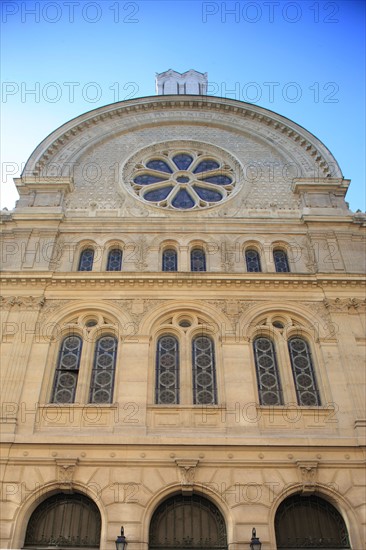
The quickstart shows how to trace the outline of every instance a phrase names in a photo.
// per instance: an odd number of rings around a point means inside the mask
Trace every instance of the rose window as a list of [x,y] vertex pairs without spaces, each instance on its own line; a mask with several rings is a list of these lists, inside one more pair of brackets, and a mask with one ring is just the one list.
[[190,151],[178,152],[173,152],[154,155],[136,165],[130,179],[131,186],[136,195],[153,205],[170,209],[185,210],[204,208],[216,205],[225,199],[233,192],[235,185],[234,170],[227,163],[212,155],[197,154]]

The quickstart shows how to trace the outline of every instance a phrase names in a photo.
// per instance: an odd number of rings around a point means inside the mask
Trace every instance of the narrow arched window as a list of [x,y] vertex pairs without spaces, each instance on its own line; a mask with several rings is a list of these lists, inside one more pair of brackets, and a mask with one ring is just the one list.
[[274,344],[269,338],[264,337],[260,337],[255,339],[253,344],[254,350],[257,380],[260,404],[263,405],[279,405],[283,404],[282,392],[278,370]]
[[117,347],[117,339],[112,336],[102,336],[96,343],[93,368],[91,380],[89,402],[92,403],[111,403],[113,399],[113,390],[116,359]]
[[107,271],[120,271],[122,266],[122,252],[120,249],[116,248],[109,251],[107,263]]
[[302,338],[296,337],[290,339],[288,343],[291,363],[295,385],[297,396],[298,404],[306,406],[316,406],[321,404],[311,355],[308,343]]
[[247,249],[245,253],[246,264],[248,273],[249,272],[261,272],[261,266],[259,253],[254,249]]
[[217,395],[216,378],[215,363],[214,342],[209,336],[198,336],[193,339],[192,346],[193,402],[195,404],[217,404]]
[[288,259],[286,252],[280,249],[276,250],[274,250],[273,255],[275,267],[276,272],[290,272],[289,264]]
[[163,251],[162,262],[162,270],[166,272],[173,272],[177,271],[178,264],[177,257],[177,252],[173,249],[167,249]]
[[179,346],[178,341],[173,335],[165,335],[160,337],[157,343],[156,360],[156,373],[155,396],[155,402],[158,404],[164,404],[168,405],[173,404],[179,404]]
[[91,248],[87,248],[82,251],[80,257],[79,262],[78,271],[91,271],[93,266],[94,254],[94,250]]
[[82,341],[80,337],[76,336],[68,336],[63,341],[61,345],[55,377],[51,402],[63,404],[74,402],[78,376],[82,345]]
[[200,248],[196,248],[191,251],[191,271],[198,272],[202,272],[206,271],[206,256],[204,250]]

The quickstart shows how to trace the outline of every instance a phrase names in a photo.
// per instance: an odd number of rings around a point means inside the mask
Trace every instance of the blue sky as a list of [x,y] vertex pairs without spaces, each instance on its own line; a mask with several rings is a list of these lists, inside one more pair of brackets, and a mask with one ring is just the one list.
[[183,72],[191,68],[208,73],[210,94],[251,102],[279,113],[297,122],[322,140],[339,162],[345,178],[352,180],[347,198],[353,210],[365,209],[365,1],[322,1],[200,1],[148,0],[126,1],[106,0],[97,2],[80,0],[22,2],[2,0],[2,15],[1,64],[2,68],[1,116],[2,207],[13,208],[17,195],[12,179],[20,174],[22,166],[39,142],[60,125],[84,112],[116,101],[155,94],[155,72],[162,72],[170,68]]

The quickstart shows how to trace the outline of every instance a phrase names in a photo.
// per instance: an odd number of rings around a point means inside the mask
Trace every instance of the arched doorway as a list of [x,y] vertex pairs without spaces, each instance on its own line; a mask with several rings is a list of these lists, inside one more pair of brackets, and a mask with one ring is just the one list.
[[151,518],[149,537],[149,550],[172,550],[177,548],[181,550],[190,549],[196,550],[200,549],[211,550],[227,550],[227,538],[225,521],[221,513],[211,501],[199,495],[175,495],[164,501],[157,509]]
[[25,540],[24,547],[29,548],[39,548],[53,546],[60,548],[99,548],[101,524],[100,512],[94,502],[89,498],[79,493],[58,493],[44,500],[33,512],[28,523]]
[[315,495],[307,496],[303,496],[298,494],[285,499],[278,508],[275,518],[275,530],[276,534],[277,550],[294,550],[303,549],[320,550],[327,549],[331,550],[346,549],[350,549],[349,539],[345,523],[339,512],[327,501]]

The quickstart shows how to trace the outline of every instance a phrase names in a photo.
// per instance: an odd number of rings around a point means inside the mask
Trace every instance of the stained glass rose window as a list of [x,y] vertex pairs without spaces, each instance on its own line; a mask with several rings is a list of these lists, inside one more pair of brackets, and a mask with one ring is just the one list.
[[218,150],[214,152],[194,150],[193,148],[162,150],[158,150],[155,146],[155,151],[139,162],[135,162],[133,168],[129,170],[128,180],[132,191],[141,199],[153,205],[174,210],[187,210],[207,208],[215,205],[223,201],[231,195],[235,189],[236,181],[234,162],[228,162],[227,154],[220,155]]

